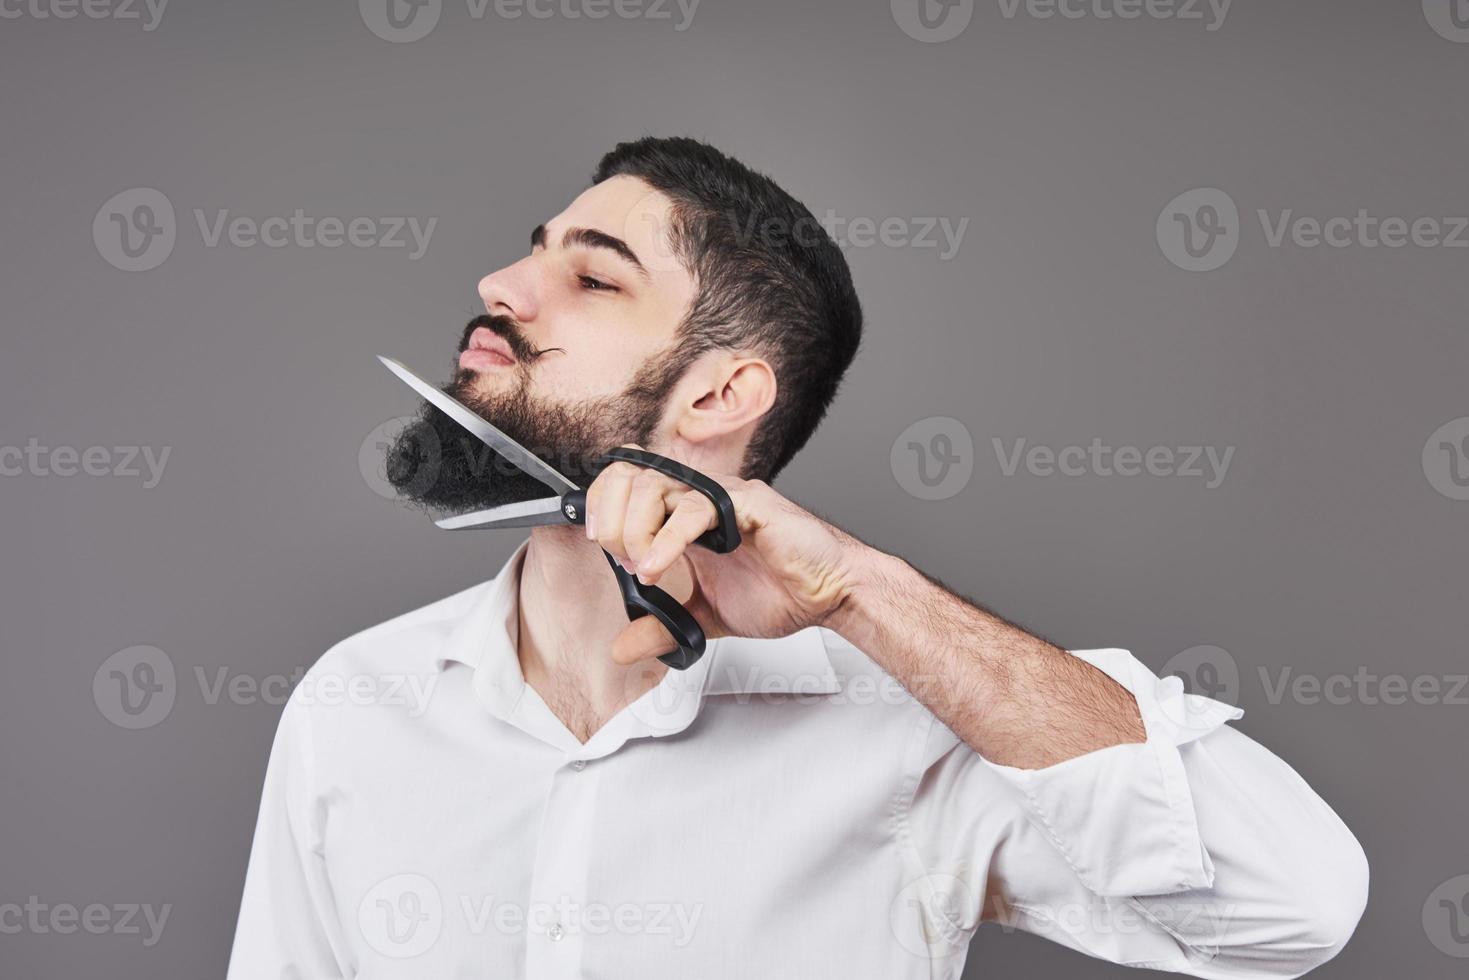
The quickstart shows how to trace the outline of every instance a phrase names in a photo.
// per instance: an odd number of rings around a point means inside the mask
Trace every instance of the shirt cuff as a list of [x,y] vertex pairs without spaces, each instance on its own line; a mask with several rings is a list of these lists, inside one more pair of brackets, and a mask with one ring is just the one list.
[[1095,894],[1108,897],[1135,897],[1170,894],[1213,885],[1214,867],[1201,838],[1180,747],[1243,715],[1240,709],[1209,698],[1186,693],[1179,677],[1160,678],[1124,649],[1072,651],[1133,693],[1145,728],[1146,743],[1111,746],[1035,771],[985,762],[1023,796],[1030,814],[1086,887]]

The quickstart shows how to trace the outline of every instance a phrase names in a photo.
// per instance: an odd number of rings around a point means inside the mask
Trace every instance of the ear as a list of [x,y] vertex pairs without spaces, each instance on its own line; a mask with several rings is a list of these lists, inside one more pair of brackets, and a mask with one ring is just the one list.
[[773,405],[778,387],[774,371],[765,360],[757,357],[732,356],[727,352],[719,352],[694,367],[686,376],[687,387],[680,393],[684,408],[676,424],[676,436],[695,445],[719,439],[754,425]]

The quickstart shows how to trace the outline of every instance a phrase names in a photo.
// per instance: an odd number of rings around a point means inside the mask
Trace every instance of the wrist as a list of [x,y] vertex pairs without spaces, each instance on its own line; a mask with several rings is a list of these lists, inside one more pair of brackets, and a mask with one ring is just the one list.
[[876,639],[875,632],[883,618],[882,608],[899,590],[903,574],[912,570],[901,558],[886,554],[851,537],[848,546],[850,553],[845,563],[847,584],[841,601],[828,613],[822,624],[863,650]]

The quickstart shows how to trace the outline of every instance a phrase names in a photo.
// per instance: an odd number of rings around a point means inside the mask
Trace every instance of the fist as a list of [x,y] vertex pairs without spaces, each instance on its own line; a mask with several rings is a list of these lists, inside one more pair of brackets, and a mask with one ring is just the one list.
[[[771,638],[784,636],[809,626],[824,624],[851,597],[861,543],[785,498],[763,482],[722,474],[706,474],[724,488],[733,503],[742,544],[733,553],[718,555],[691,544],[717,524],[718,512],[702,494],[659,472],[623,462],[614,462],[601,472],[587,491],[585,533],[645,584],[657,584],[685,606],[710,638],[731,635]],[[658,621],[646,617],[632,622],[614,644],[613,659],[626,664],[668,653],[675,645]]]

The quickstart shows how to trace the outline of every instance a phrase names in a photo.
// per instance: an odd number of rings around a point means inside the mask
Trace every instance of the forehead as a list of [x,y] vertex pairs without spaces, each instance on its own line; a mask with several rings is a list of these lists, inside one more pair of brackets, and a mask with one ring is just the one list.
[[635,254],[656,281],[666,279],[665,284],[671,286],[688,283],[690,276],[673,253],[670,236],[672,203],[667,196],[636,177],[618,175],[588,188],[547,224],[548,238],[555,240],[568,228],[591,228],[622,239]]

